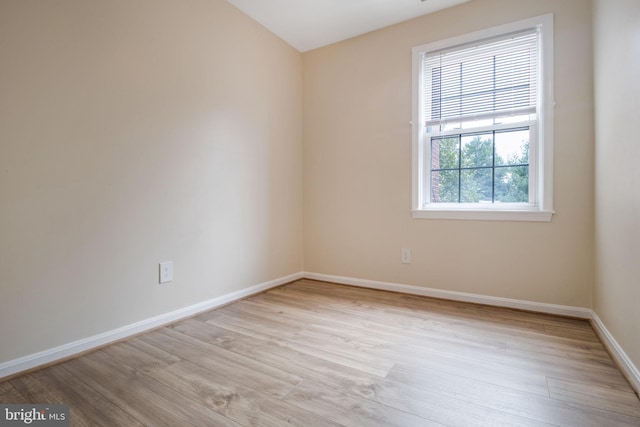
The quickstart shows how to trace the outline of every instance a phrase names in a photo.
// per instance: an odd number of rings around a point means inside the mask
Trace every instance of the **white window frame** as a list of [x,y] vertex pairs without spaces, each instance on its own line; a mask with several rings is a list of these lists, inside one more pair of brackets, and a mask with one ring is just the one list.
[[[550,222],[554,213],[553,206],[553,120],[554,116],[553,85],[553,14],[548,14],[419,46],[413,48],[413,81],[412,189],[412,218],[524,221]],[[536,29],[540,36],[541,54],[539,58],[537,119],[531,131],[529,172],[532,180],[530,187],[529,203],[516,204],[484,203],[430,203],[430,183],[425,172],[430,164],[431,151],[428,147],[423,110],[423,57],[427,53],[455,47],[528,29]],[[458,133],[467,133],[466,128]]]

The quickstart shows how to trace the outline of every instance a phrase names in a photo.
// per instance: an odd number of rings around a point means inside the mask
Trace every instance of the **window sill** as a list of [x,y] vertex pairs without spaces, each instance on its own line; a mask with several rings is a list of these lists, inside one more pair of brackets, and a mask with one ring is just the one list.
[[413,219],[438,219],[461,220],[480,220],[503,221],[547,222],[550,222],[555,211],[531,210],[495,210],[473,209],[436,209],[432,208],[430,209],[412,210]]

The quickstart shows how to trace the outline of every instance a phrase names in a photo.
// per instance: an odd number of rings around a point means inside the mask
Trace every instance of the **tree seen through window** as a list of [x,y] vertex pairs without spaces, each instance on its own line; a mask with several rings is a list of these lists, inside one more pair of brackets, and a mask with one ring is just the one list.
[[467,135],[463,134],[431,139],[431,173],[432,203],[528,203],[529,197],[529,129],[519,129],[502,132],[498,131]]

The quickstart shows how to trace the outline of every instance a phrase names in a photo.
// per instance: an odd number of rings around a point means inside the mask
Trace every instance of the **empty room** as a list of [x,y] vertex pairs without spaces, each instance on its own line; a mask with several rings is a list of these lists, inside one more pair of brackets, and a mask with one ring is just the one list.
[[61,426],[640,426],[640,168],[640,0],[0,0],[0,425]]

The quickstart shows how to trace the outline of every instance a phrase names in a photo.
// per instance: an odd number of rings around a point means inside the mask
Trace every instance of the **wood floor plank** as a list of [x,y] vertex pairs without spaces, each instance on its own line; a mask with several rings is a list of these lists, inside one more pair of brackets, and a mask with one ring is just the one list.
[[[28,403],[35,404],[68,404],[67,392],[66,388],[61,389],[49,387],[39,379],[44,374],[40,371],[13,379],[12,382],[19,391],[25,396]],[[74,405],[70,406],[70,425],[82,427],[91,427],[92,421],[87,417],[82,409]]]
[[260,362],[192,338],[188,336],[167,328],[162,329],[145,335],[141,338],[146,342],[169,352],[180,353],[181,357],[205,368],[252,387],[256,390],[278,397],[283,396],[302,380],[301,378],[282,370],[270,366]]
[[565,325],[561,326],[557,325],[546,325],[545,328],[546,333],[550,335],[583,341],[588,341],[598,343],[599,339],[595,333],[591,328],[580,328],[573,326]]
[[554,425],[532,418],[523,416],[484,405],[480,402],[475,402],[466,395],[482,393],[486,396],[491,396],[499,386],[448,374],[441,374],[430,377],[427,388],[423,383],[418,388],[410,381],[399,382],[388,378],[382,379],[372,377],[365,381],[354,382],[346,380],[333,384],[326,380],[322,383],[333,389],[340,390],[349,394],[366,398],[390,407],[421,416],[432,421],[449,426],[482,426],[486,425],[531,426],[545,426]]
[[5,404],[17,404],[28,403],[27,399],[18,391],[10,381],[6,381],[4,382],[0,382],[0,403]]
[[192,319],[175,325],[171,329],[205,342],[219,346],[233,352],[262,362],[291,373],[305,379],[313,379],[319,381],[323,378],[329,377],[350,378],[356,379],[369,378],[371,375],[359,370],[309,354],[302,353],[277,343],[262,341],[247,335],[240,334],[196,319]]
[[279,337],[277,333],[277,329],[271,328],[266,328],[258,323],[248,321],[244,319],[232,316],[222,314],[208,319],[207,323],[229,329],[236,332],[248,334],[255,338],[277,343],[290,348],[299,352],[311,355],[341,364],[345,366],[349,367],[383,377],[388,373],[392,365],[388,361],[382,366],[369,364],[356,354],[338,350],[337,352],[332,348],[310,343],[301,342],[295,338],[289,339]]
[[73,425],[77,425],[80,414],[84,424],[91,426],[100,426],[111,427],[115,425],[121,426],[142,427],[142,423],[87,385],[68,371],[62,365],[58,365],[46,370],[36,372],[34,375],[38,380],[49,392],[56,393],[56,397],[62,403],[69,405],[71,410],[70,420]]
[[[360,321],[356,319],[349,313],[345,313],[341,316],[329,315],[329,313],[316,314],[310,307],[287,307],[287,300],[278,303],[265,297],[261,299],[247,300],[237,305],[238,309],[260,314],[264,316],[276,316],[286,321],[299,323],[307,321],[307,330],[322,332],[335,336],[342,336],[346,339],[350,339],[354,333],[367,329],[370,333],[358,342],[369,342],[373,345],[393,344],[400,340],[404,342],[424,342],[425,339],[442,341],[446,345],[457,345],[469,347],[485,348],[495,350],[504,350],[506,345],[503,339],[488,339],[475,332],[464,335],[459,333],[453,333],[442,334],[433,323],[422,325],[415,321],[398,324],[398,316],[390,316],[386,313],[381,313],[374,321],[370,319]],[[309,323],[309,319],[316,322]]]
[[550,394],[552,398],[564,401],[582,404],[586,406],[628,415],[640,419],[640,402],[635,394],[630,390],[621,391],[591,384],[579,383],[552,378],[548,378]]
[[545,374],[512,367],[507,364],[492,363],[482,357],[475,357],[463,354],[452,354],[444,352],[432,351],[413,352],[419,363],[406,362],[410,357],[403,357],[401,362],[395,365],[392,371],[397,369],[399,365],[412,366],[419,370],[430,371],[434,370],[452,375],[460,375],[467,378],[521,391],[548,397],[548,391]]
[[304,279],[113,345],[59,365],[0,382],[0,403],[67,403],[71,406],[72,425],[227,426],[448,426],[536,426],[579,427],[640,426],[640,402],[588,322],[583,320],[318,282]]
[[155,370],[151,376],[189,398],[195,400],[244,426],[254,426],[279,427],[284,425],[299,426],[336,427],[340,425],[318,415],[249,388],[233,381],[224,376],[206,369],[187,361],[183,361],[161,369]]
[[543,395],[547,395],[545,377],[550,376],[565,379],[585,382],[595,381],[613,388],[629,389],[629,385],[618,369],[610,366],[603,366],[582,361],[577,358],[546,357],[541,359],[526,354],[514,355],[510,353],[504,354],[481,352],[453,352],[443,347],[432,347],[427,345],[422,347],[410,346],[399,346],[394,350],[398,353],[397,362],[427,368],[439,369],[448,372],[455,373],[465,372],[469,377],[516,388],[520,390]]
[[[486,389],[472,386],[464,386],[465,378],[449,375],[447,381],[438,381],[436,388],[443,393],[456,396],[462,399],[497,410],[559,426],[599,427],[611,425],[620,426],[640,426],[640,418],[629,416],[573,403],[569,405],[556,399],[541,396],[504,387],[494,387],[489,394]],[[398,365],[390,373],[389,378],[404,384],[410,384],[418,388],[425,388],[434,383],[434,371],[418,367]]]
[[443,425],[415,415],[369,400],[360,398],[335,389],[331,389],[305,380],[287,395],[284,400],[316,414],[347,426],[409,427],[413,426],[428,427],[441,427]]
[[188,399],[161,383],[117,360],[103,351],[98,351],[66,363],[62,366],[71,373],[82,379],[85,383],[120,407],[124,408],[143,424],[149,426],[182,426],[186,425],[195,426],[209,425],[222,426],[238,426],[238,424],[195,401]]
[[538,336],[524,336],[517,334],[510,336],[507,340],[507,345],[506,352],[514,354],[526,354],[530,357],[538,357],[542,358],[548,355],[566,358],[578,356],[580,360],[586,360],[593,361],[615,367],[615,364],[609,354],[601,343],[572,342],[542,339]]
[[[405,314],[432,319],[438,319],[463,325],[465,320],[475,320],[481,323],[489,323],[495,326],[502,325],[507,325],[514,330],[523,330],[534,329],[541,332],[546,324],[554,324],[559,318],[547,318],[547,316],[534,313],[526,313],[506,308],[491,307],[463,302],[448,301],[412,295],[358,288],[347,286],[338,286],[306,280],[293,283],[291,287],[280,288],[274,291],[284,294],[290,294],[299,290],[324,296],[328,295],[336,301],[346,302],[353,307],[373,308],[381,307],[387,310],[401,310]],[[576,323],[574,319],[561,319],[559,324]],[[331,290],[330,294],[325,291],[328,286]],[[582,320],[576,324],[585,324]]]
[[275,330],[283,330],[289,325],[295,324],[300,325],[295,333],[285,336],[290,340],[316,347],[321,347],[324,351],[358,360],[368,366],[374,366],[383,371],[387,371],[393,366],[394,361],[377,353],[375,349],[385,345],[385,340],[373,338],[363,337],[356,341],[343,332],[343,325],[327,325],[326,329],[317,328],[312,324],[306,325],[302,317],[291,317],[275,316],[267,311],[261,311],[253,306],[238,304],[233,312],[244,319],[249,319],[262,325],[268,325]]
[[[435,314],[433,309],[413,310],[409,311],[403,306],[394,306],[393,300],[389,301],[366,304],[346,300],[343,304],[332,303],[329,308],[322,310],[333,314],[342,309],[354,319],[377,323],[373,329],[394,327],[403,329],[403,334],[420,326],[424,329],[446,331],[448,336],[458,335],[472,342],[479,335],[486,340],[491,337],[502,340],[506,339],[510,341],[528,337],[536,339],[536,335],[546,334],[546,330],[539,315],[530,313],[517,312],[505,309],[496,309],[507,312],[500,316],[475,315],[471,319],[460,315],[455,310],[445,316]],[[297,304],[298,301],[303,301],[304,291],[299,291],[292,297],[291,293],[279,288],[276,297],[280,299],[284,305],[290,304],[313,311],[318,309],[310,304]],[[578,330],[586,330],[592,335],[592,330],[586,321],[571,319],[561,319],[559,323],[552,317],[548,316],[550,325],[556,325],[578,327]],[[534,322],[517,320],[517,316],[526,317],[534,316]],[[601,344],[596,344],[604,358],[610,359]],[[385,322],[385,314],[392,314],[394,322]],[[270,293],[259,295],[264,300],[275,297]],[[568,339],[554,340],[561,344],[566,344]],[[515,327],[521,324],[526,324],[523,328]],[[441,305],[436,305],[437,309],[442,311]],[[572,341],[573,346],[577,347],[576,342]],[[504,322],[507,317],[510,322]],[[484,311],[488,311],[494,308],[489,308]],[[396,295],[391,293],[382,293],[392,295]],[[473,319],[473,323],[468,322]]]
[[[199,339],[213,343],[290,371],[315,383],[337,390],[342,390],[352,395],[371,400],[402,410],[410,408],[426,417],[450,425],[483,425],[478,423],[483,420],[497,425],[499,420],[505,421],[509,425],[548,425],[529,419],[523,419],[517,416],[492,410],[448,396],[444,400],[437,393],[429,395],[421,390],[328,362],[299,353],[293,353],[288,349],[269,343],[265,343],[219,328],[214,327],[195,318],[172,326],[172,328]],[[481,383],[489,394],[492,390],[493,385]],[[450,381],[449,377],[445,374],[440,376],[440,381]],[[466,381],[465,387],[469,386],[470,381]],[[545,382],[544,394],[547,395]]]
[[60,397],[58,390],[49,390],[38,380],[37,376],[38,370],[36,372],[14,378],[10,382],[15,388],[24,398],[28,403],[41,404],[62,404],[66,402]]
[[[256,391],[215,372],[204,368],[186,360],[175,360],[165,357],[169,362],[161,366],[157,364],[157,349],[147,343],[149,353],[143,352],[136,354],[135,367],[139,370],[186,397],[199,402],[226,417],[245,426],[266,426],[278,427],[283,425],[300,426],[337,427],[340,425],[277,399]],[[126,351],[120,351],[111,355],[131,366],[128,355]],[[183,323],[192,324],[195,320],[191,319]],[[206,323],[198,322],[206,328]]]
[[107,347],[103,350],[110,355],[122,361],[132,367],[146,373],[151,372],[155,370],[180,361],[179,357],[147,343],[138,338],[134,339]]

